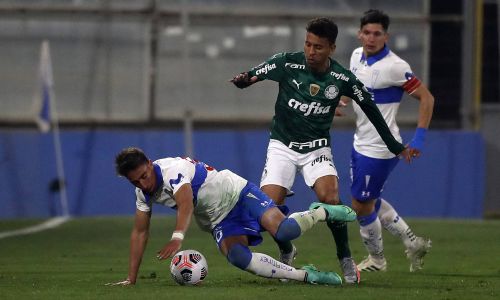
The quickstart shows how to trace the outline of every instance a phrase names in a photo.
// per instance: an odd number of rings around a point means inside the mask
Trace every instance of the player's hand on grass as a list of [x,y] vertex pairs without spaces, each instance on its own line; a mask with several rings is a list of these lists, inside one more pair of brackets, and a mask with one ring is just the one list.
[[135,284],[133,283],[132,283],[130,279],[126,278],[128,279],[122,281],[116,282],[112,282],[104,284],[107,286],[126,286]]
[[249,77],[248,71],[237,75],[229,81],[231,82],[237,87],[241,89],[245,88],[251,85],[257,81],[257,76]]
[[173,256],[176,253],[181,249],[182,244],[182,240],[178,239],[173,239],[167,243],[158,253],[157,258],[160,260],[166,259]]

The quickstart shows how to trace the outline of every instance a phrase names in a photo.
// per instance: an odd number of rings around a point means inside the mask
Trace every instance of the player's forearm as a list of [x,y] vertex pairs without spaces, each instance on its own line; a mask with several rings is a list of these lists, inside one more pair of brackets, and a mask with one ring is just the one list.
[[128,278],[132,284],[135,284],[142,259],[149,235],[148,232],[141,232],[133,231],[131,235],[130,243],[130,247],[129,266]]
[[420,98],[419,112],[419,115],[418,120],[417,127],[426,129],[428,128],[431,121],[433,112],[434,104],[434,97],[429,93]]
[[175,231],[181,232],[184,233],[188,230],[191,220],[192,215],[194,210],[194,208],[193,204],[188,202],[189,203],[185,203],[179,207],[178,205]]
[[405,148],[402,144],[397,141],[392,134],[387,124],[380,111],[373,101],[369,102],[367,101],[359,105],[375,128],[390,151],[396,155],[400,154]]

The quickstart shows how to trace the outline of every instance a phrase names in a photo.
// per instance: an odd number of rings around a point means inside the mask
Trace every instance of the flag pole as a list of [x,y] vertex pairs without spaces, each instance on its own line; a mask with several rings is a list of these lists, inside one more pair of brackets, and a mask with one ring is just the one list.
[[57,114],[55,94],[53,90],[53,80],[52,65],[49,44],[48,40],[44,40],[41,47],[40,66],[40,74],[42,87],[42,114],[45,109],[45,116],[41,116],[43,120],[49,128],[41,126],[40,128],[45,132],[52,127],[57,173],[59,188],[61,209],[63,217],[69,217],[68,199],[66,189],[66,182],[60,136],[58,114]]
[[[59,126],[58,124],[57,113],[54,105],[51,106],[51,113],[53,113],[53,125],[54,127],[53,132],[53,136],[55,152],[56,160],[57,172],[60,190],[60,194],[62,214],[65,217],[69,216],[68,202],[66,188],[66,180],[64,170],[63,156],[62,155]],[[54,95],[52,95],[51,98],[54,104]],[[52,91],[51,94],[54,94]]]

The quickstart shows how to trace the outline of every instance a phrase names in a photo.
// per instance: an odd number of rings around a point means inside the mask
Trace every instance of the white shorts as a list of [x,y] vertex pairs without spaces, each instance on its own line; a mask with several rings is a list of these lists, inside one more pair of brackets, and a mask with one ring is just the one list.
[[271,139],[268,146],[266,162],[261,178],[260,187],[271,184],[282,186],[290,192],[294,182],[295,177],[298,172],[302,173],[305,183],[312,188],[317,179],[324,176],[331,175],[339,177],[333,161],[331,147],[326,147],[304,154],[293,151],[281,142],[277,140]]

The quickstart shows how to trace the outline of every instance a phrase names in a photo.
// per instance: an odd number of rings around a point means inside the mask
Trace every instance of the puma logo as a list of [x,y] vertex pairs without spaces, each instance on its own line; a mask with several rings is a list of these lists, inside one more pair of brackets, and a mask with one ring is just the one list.
[[298,82],[294,79],[293,78],[293,83],[296,84],[297,88],[298,89],[299,89],[301,84],[303,83],[301,81],[300,83]]

